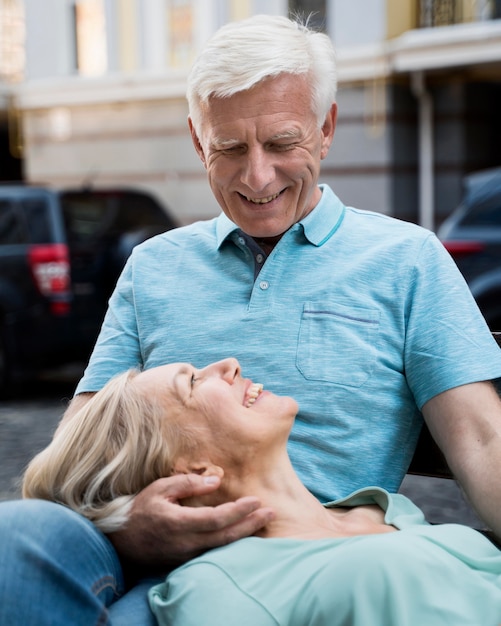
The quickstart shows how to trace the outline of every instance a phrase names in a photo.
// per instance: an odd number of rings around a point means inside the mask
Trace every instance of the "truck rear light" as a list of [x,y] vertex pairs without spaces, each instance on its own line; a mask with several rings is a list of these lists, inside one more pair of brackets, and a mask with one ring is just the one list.
[[471,240],[444,240],[442,243],[453,258],[459,258],[468,256],[480,252],[485,249],[485,245],[483,242]]
[[29,255],[29,263],[33,278],[36,285],[41,294],[51,300],[51,311],[56,315],[64,315],[68,313],[70,307],[68,298],[70,290],[70,268],[68,248],[65,244],[46,244],[44,245],[35,245],[30,248]]

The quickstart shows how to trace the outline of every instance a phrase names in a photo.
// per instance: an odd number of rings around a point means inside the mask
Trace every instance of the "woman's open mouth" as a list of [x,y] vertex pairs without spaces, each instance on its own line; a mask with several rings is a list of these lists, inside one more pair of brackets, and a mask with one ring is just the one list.
[[244,407],[248,408],[253,405],[256,400],[261,393],[263,389],[263,385],[259,383],[252,383],[249,387],[246,393]]

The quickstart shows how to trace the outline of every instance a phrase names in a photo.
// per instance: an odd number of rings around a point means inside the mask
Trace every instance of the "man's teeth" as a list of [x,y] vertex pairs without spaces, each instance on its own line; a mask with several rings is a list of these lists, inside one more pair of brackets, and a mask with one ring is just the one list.
[[273,195],[268,197],[255,199],[255,198],[246,197],[246,199],[250,202],[257,204],[265,204],[272,201],[280,195],[281,194],[277,193]]
[[263,385],[259,383],[253,383],[249,388],[247,392],[247,400],[245,406],[247,409],[252,405],[263,390]]

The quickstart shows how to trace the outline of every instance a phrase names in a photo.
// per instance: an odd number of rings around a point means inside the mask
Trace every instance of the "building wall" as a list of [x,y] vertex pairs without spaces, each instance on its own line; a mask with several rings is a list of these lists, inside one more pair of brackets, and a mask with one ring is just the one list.
[[352,47],[380,42],[386,39],[386,0],[335,0],[328,4],[328,31],[337,47]]
[[73,39],[73,28],[72,5],[71,0],[44,0],[44,2],[36,2],[32,0],[25,3],[26,37],[25,41],[26,51],[25,80],[59,76],[70,76],[75,74],[76,62],[75,43]]
[[[46,182],[61,187],[92,180],[95,185],[129,184],[147,188],[157,194],[183,222],[212,216],[219,211],[209,189],[203,168],[193,149],[186,122],[187,110],[184,95],[186,72],[194,56],[211,33],[225,21],[259,12],[286,14],[287,0],[102,0],[106,19],[106,74],[99,78],[77,78],[75,55],[71,56],[73,26],[70,0],[44,0],[25,0],[27,11],[29,77],[43,80],[29,80],[19,92],[19,105],[23,113],[25,137],[25,171],[27,180]],[[418,221],[418,103],[408,73],[386,73],[384,60],[379,66],[374,62],[374,73],[365,68],[359,78],[340,80],[338,125],[332,150],[322,165],[322,180],[332,185],[345,203]],[[427,73],[426,84],[434,100],[435,203],[439,222],[458,201],[462,175],[477,168],[501,163],[499,132],[501,71],[496,79],[482,82],[460,68]],[[345,51],[363,52],[370,63],[386,50],[402,34],[417,25],[419,0],[328,0],[327,27],[338,48],[341,66]]]

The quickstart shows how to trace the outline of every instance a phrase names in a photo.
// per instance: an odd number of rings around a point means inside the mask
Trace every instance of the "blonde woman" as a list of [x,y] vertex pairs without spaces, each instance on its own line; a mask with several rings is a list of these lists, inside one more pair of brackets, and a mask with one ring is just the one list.
[[24,496],[54,500],[79,512],[107,533],[125,525],[132,499],[150,482],[167,475],[189,473],[218,477],[222,484],[216,492],[184,501],[186,507],[218,506],[252,494],[275,511],[274,519],[254,536],[206,553],[169,574],[165,581],[153,587],[149,595],[151,607],[160,625],[197,626],[227,625],[338,626],[435,626],[463,624],[497,626],[501,620],[501,554],[484,536],[467,527],[456,525],[430,526],[421,513],[408,499],[375,487],[359,490],[346,498],[323,505],[302,485],[287,454],[287,441],[298,407],[293,398],[276,396],[261,385],[243,377],[236,359],[226,359],[199,370],[187,364],[172,364],[141,372],[128,372],[109,382],[82,410],[80,417],[64,424],[51,443],[28,467],[24,482]]

